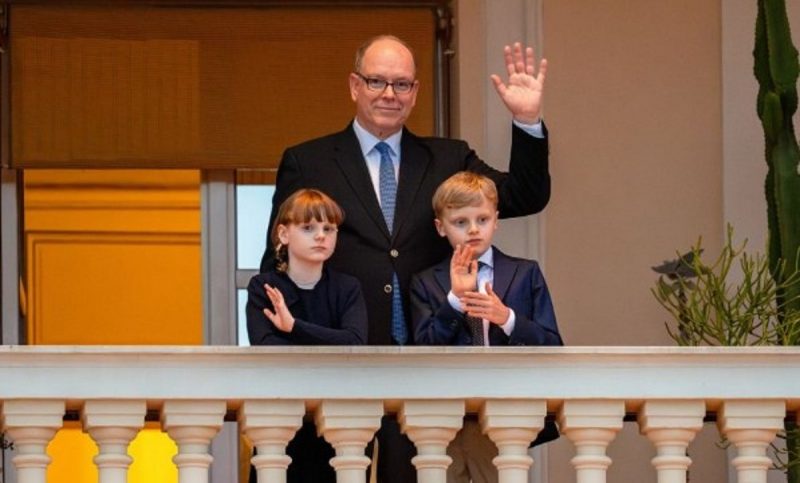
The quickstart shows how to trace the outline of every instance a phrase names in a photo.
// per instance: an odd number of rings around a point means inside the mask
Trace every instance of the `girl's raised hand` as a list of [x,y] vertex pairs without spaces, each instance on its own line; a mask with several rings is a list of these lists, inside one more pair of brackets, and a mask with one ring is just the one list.
[[279,290],[266,283],[264,286],[266,294],[272,303],[274,312],[267,308],[263,310],[264,313],[277,329],[283,332],[291,332],[295,322],[294,318],[286,306],[283,296]]

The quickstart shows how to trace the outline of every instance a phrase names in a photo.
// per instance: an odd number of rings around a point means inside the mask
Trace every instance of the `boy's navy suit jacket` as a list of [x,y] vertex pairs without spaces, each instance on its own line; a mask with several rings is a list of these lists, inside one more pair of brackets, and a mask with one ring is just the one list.
[[[493,290],[502,301],[515,312],[515,327],[510,337],[494,323],[489,326],[489,342],[491,346],[563,345],[556,322],[551,298],[539,266],[535,261],[507,256],[493,246]],[[471,336],[463,314],[453,309],[446,298],[450,288],[450,257],[440,263],[414,276],[410,292],[415,345],[472,345]],[[559,438],[559,432],[554,422],[548,418],[543,429],[530,445],[534,446]]]
[[[535,261],[508,256],[493,246],[493,290],[506,306],[515,311],[515,327],[510,337],[497,325],[489,324],[489,345],[494,346],[558,346],[563,344],[556,322],[551,298],[539,266]],[[472,345],[472,340],[464,315],[452,308],[446,297],[450,289],[450,257],[438,264],[414,276],[410,292],[415,345]]]

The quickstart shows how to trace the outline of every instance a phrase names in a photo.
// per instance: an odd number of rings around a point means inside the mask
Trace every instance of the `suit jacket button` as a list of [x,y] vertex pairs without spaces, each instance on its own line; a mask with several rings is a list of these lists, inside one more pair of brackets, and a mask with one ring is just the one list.
[[390,256],[393,258],[397,258],[399,255],[399,253],[397,249],[391,249],[390,252]]
[[384,287],[384,292],[388,294],[392,292],[392,285],[390,284],[386,284]]

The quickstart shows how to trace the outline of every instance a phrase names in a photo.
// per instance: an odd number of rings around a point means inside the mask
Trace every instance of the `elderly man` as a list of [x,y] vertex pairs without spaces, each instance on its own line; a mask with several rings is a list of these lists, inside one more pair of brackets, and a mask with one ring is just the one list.
[[[289,148],[285,151],[279,167],[270,223],[270,231],[277,209],[286,198],[299,188],[317,188],[335,199],[345,211],[345,220],[339,228],[339,241],[335,252],[328,262],[333,269],[355,276],[360,280],[367,305],[368,321],[368,345],[413,344],[408,313],[408,289],[412,275],[441,261],[450,251],[447,241],[436,234],[431,203],[432,195],[440,183],[458,171],[469,170],[488,176],[498,185],[500,218],[522,216],[542,211],[550,198],[547,133],[540,119],[543,87],[547,64],[543,58],[536,67],[532,48],[523,49],[519,43],[504,48],[508,78],[491,75],[494,86],[513,117],[509,172],[501,172],[487,165],[464,141],[416,136],[403,126],[414,107],[419,86],[414,56],[408,45],[396,37],[385,35],[370,39],[357,51],[354,70],[349,76],[350,95],[355,105],[355,119],[342,131]],[[379,433],[380,451],[379,478],[381,482],[415,482],[415,474],[406,457],[414,453],[409,441],[395,436],[399,434],[395,421],[388,421]],[[274,247],[268,246],[261,264],[262,272],[270,266]]]

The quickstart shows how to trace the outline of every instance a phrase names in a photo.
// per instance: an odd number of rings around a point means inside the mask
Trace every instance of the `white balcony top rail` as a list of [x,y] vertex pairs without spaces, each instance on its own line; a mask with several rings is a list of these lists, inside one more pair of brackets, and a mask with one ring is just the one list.
[[132,398],[159,401],[169,399],[221,399],[234,409],[243,399],[264,398],[401,400],[419,398],[453,399],[472,398],[534,398],[550,400],[552,408],[565,399],[621,399],[633,410],[642,399],[705,399],[714,410],[718,399],[782,399],[791,411],[800,406],[800,347],[719,347],[688,348],[666,347],[542,347],[511,348],[433,347],[256,347],[250,348],[195,346],[0,346],[0,399],[31,398],[52,398],[82,400],[94,398]]
[[660,483],[684,483],[690,461],[685,452],[709,412],[714,414],[721,432],[738,448],[733,462],[740,483],[764,483],[770,462],[764,451],[788,416],[796,419],[800,402],[800,348],[548,347],[526,348],[420,347],[258,347],[254,348],[167,346],[0,346],[0,425],[19,451],[14,460],[19,483],[44,483],[47,463],[46,445],[61,425],[65,412],[79,415],[87,432],[98,442],[100,483],[124,483],[130,459],[124,449],[141,427],[147,412],[158,415],[164,428],[180,447],[175,460],[182,483],[206,483],[211,459],[207,448],[226,416],[238,418],[241,430],[260,451],[253,461],[261,482],[283,481],[288,460],[283,450],[308,410],[314,414],[319,432],[335,447],[337,456],[332,461],[339,482],[362,483],[369,460],[363,451],[385,412],[396,413],[404,431],[419,448],[414,460],[420,483],[442,483],[449,460],[444,449],[460,427],[464,412],[478,413],[483,431],[496,443],[500,455],[494,460],[501,483],[525,483],[531,462],[526,447],[544,423],[545,414],[555,415],[562,433],[575,445],[574,465],[578,483],[604,483],[610,459],[604,452],[622,426],[624,415],[637,419],[642,433],[656,445],[657,455],[652,461]]

